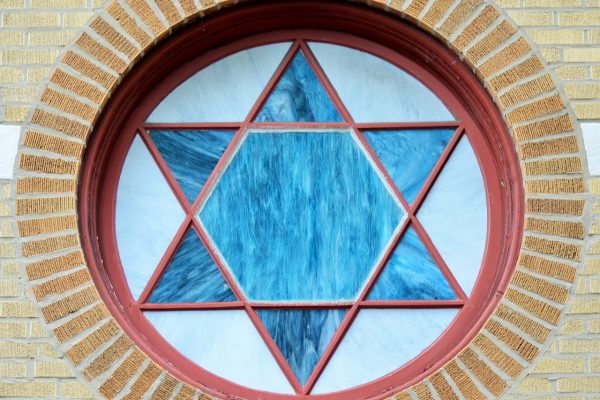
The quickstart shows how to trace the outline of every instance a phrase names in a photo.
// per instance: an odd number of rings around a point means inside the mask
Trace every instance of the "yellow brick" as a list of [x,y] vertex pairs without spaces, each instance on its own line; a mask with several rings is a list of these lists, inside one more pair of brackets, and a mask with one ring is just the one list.
[[538,7],[542,8],[557,7],[561,8],[570,7],[576,7],[581,6],[582,0],[524,0],[523,7],[533,7],[531,8]]
[[10,238],[14,237],[14,234],[12,229],[12,225],[8,222],[2,221],[4,222],[0,222],[0,237],[5,238]]
[[14,262],[8,262],[0,264],[0,270],[2,275],[6,277],[19,277],[20,275],[20,269],[18,263]]
[[581,48],[564,48],[564,62],[600,62],[600,48],[594,48],[585,47]]
[[28,12],[26,13],[8,13],[3,15],[3,26],[6,28],[22,28],[45,27],[60,27],[59,13],[37,12]]
[[551,384],[549,380],[545,379],[535,378],[531,378],[529,377],[524,379],[516,390],[517,393],[536,393],[549,392],[551,389]]
[[32,303],[28,301],[6,301],[4,302],[0,302],[0,316],[4,317],[8,317],[25,318],[37,317],[37,314],[34,308]]
[[0,280],[0,297],[16,297],[20,295],[20,285],[18,280]]
[[587,10],[583,12],[562,11],[558,13],[560,26],[596,26],[600,25],[600,11]]
[[578,377],[574,378],[566,378],[558,379],[557,382],[559,392],[579,392],[600,393],[600,377]]
[[600,293],[600,279],[589,280],[589,293],[595,294]]
[[37,377],[51,378],[54,377],[72,377],[74,376],[72,372],[66,363],[62,361],[36,361],[34,365],[34,376]]
[[559,62],[561,59],[561,49],[556,48],[552,47],[545,47],[540,49],[541,54],[547,62],[552,63]]
[[62,383],[60,386],[60,399],[92,399],[96,397],[89,389],[86,384],[82,383]]
[[548,357],[540,360],[535,367],[532,372],[535,373],[575,373],[584,371],[584,359],[564,359],[552,358]]
[[583,321],[579,320],[567,320],[562,323],[559,330],[560,334],[565,335],[572,335],[579,334],[583,333],[584,328],[583,325]]
[[23,8],[24,6],[24,0],[0,0],[0,9],[8,9]]
[[600,333],[600,319],[593,319],[588,322],[588,327],[589,333]]
[[11,49],[2,51],[2,60],[4,64],[44,64],[49,65],[54,63],[59,53],[59,49]]
[[61,31],[45,31],[31,32],[29,35],[29,45],[66,45],[74,35],[75,31],[59,30]]
[[497,1],[493,2],[502,8],[517,8],[521,6],[521,1],[519,0],[495,0]]
[[595,119],[600,119],[600,103],[585,103],[573,102],[572,105],[575,113],[578,119],[582,120]]
[[3,184],[0,188],[0,198],[2,198],[6,199],[10,197],[11,189],[11,188],[10,184],[6,183],[8,184]]
[[87,5],[85,0],[31,0],[31,8],[59,8],[61,9],[66,8],[85,8]]
[[15,247],[14,243],[10,242],[0,242],[0,257],[4,257],[8,258],[16,256],[15,255]]
[[591,44],[600,44],[600,29],[593,29],[588,32],[589,42]]
[[63,24],[65,28],[77,28],[81,27],[85,25],[92,14],[93,13],[87,12],[77,12],[75,13],[65,13],[63,17]]
[[570,84],[564,84],[565,91],[568,96],[573,99],[595,99],[600,98],[600,83],[574,83]]
[[50,344],[46,343],[42,343],[40,346],[40,351],[42,355],[53,358],[57,358],[62,357],[62,356],[63,355],[53,348]]
[[7,106],[5,112],[5,122],[20,122],[24,121],[29,110],[29,106]]
[[0,45],[4,46],[19,45],[23,45],[25,36],[23,32],[15,31],[0,31]]
[[23,81],[24,77],[24,70],[20,68],[1,67],[0,70],[0,83],[18,83]]
[[30,83],[39,83],[45,80],[49,74],[50,69],[45,67],[38,67],[34,68],[28,68],[27,71],[27,82]]
[[0,342],[0,358],[23,358],[34,357],[38,355],[38,346],[34,344],[24,343],[4,342]]
[[0,337],[5,338],[26,338],[26,322],[0,322]]
[[558,29],[552,28],[550,29],[527,29],[527,32],[536,43],[541,45],[546,44],[556,45],[559,44],[584,44],[584,29]]
[[56,396],[56,383],[39,381],[37,382],[30,382],[8,383],[0,383],[0,397],[19,397],[32,398],[43,397],[47,398]]
[[31,323],[31,327],[30,336],[35,338],[42,337],[49,337],[49,336],[45,330],[39,322],[35,321]]
[[0,377],[4,377],[21,378],[27,376],[27,364],[24,362],[17,362],[9,361],[7,362],[0,362]]
[[560,352],[563,353],[582,353],[597,352],[600,347],[600,339],[563,339],[565,340],[560,340],[559,344]]
[[32,102],[37,99],[38,91],[38,87],[26,86],[18,86],[20,87],[8,88],[4,89],[4,101],[8,103],[13,102]]
[[582,80],[586,78],[586,67],[574,66],[562,66],[554,68],[554,70],[558,77],[563,80]]
[[522,11],[518,11],[512,10],[507,12],[512,19],[516,22],[516,24],[522,27],[529,26],[536,26],[551,25],[553,20],[553,16],[551,12],[544,12]]

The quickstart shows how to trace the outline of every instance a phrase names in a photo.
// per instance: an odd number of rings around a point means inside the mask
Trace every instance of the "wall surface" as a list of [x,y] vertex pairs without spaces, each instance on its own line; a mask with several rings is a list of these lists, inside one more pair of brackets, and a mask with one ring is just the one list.
[[[551,187],[526,185],[530,193],[548,192],[560,201],[588,201],[579,214],[567,213],[550,220],[528,219],[528,229],[538,232],[538,240],[551,240],[558,235],[564,243],[581,246],[584,255],[567,260],[555,251],[547,251],[547,258],[556,268],[550,277],[533,271],[528,277],[539,283],[531,298],[541,299],[561,310],[560,323],[551,324],[541,316],[494,318],[493,322],[518,332],[523,341],[511,348],[511,342],[498,346],[504,352],[485,354],[486,347],[480,343],[476,353],[495,364],[493,371],[510,383],[497,397],[516,399],[600,399],[600,201],[595,199],[600,196],[600,0],[498,0],[495,12],[479,0],[450,2],[439,10],[439,27],[458,10],[465,10],[466,16],[459,21],[453,39],[476,44],[500,26],[499,14],[509,18],[520,28],[515,35],[529,41],[546,62],[562,96],[570,101],[557,105],[543,93],[525,98],[524,107],[542,101],[546,112],[533,122],[564,115],[564,109],[574,113],[580,124],[575,129],[578,138],[570,152],[584,155],[584,165],[572,169],[566,164],[560,164],[540,175],[551,177],[561,174],[561,183]],[[18,143],[23,140],[23,129],[58,63],[61,51],[81,34],[96,11],[112,22],[116,18],[103,10],[106,4],[97,0],[0,0],[0,398],[100,398],[108,389],[88,383],[90,377],[109,376],[120,366],[94,367],[93,361],[83,373],[67,358],[54,333],[49,335],[40,313],[39,300],[49,304],[57,294],[70,293],[73,288],[46,286],[47,294],[31,290],[26,273],[26,265],[17,261],[22,238],[27,236],[18,214],[16,197],[19,187],[13,178]],[[385,5],[403,10],[411,17],[431,15],[434,1],[409,0],[405,2],[393,0]],[[406,392],[413,398],[449,398],[433,382]],[[74,204],[65,204],[59,214],[68,233],[76,229]],[[521,54],[517,44],[508,50],[515,63],[501,67],[497,72],[507,71],[528,57],[528,50]],[[472,396],[494,397],[493,381],[489,386],[480,376]],[[101,93],[106,90],[100,81],[92,79],[71,67],[68,72],[81,77],[85,84]],[[162,24],[171,23],[162,1],[148,2]],[[457,397],[468,396],[459,379],[443,373]],[[144,371],[136,371],[115,393],[126,393]],[[39,230],[29,233],[39,242],[54,238],[52,231]],[[128,351],[115,347],[103,357],[119,359]],[[185,386],[172,382],[171,394],[184,398]],[[522,350],[527,342],[540,349],[530,359]],[[54,73],[51,86],[60,92],[70,91],[60,86],[60,78]],[[550,162],[553,151],[547,150],[535,162]],[[181,1],[174,10],[182,20],[187,11]],[[120,1],[124,11],[136,11],[131,1]],[[82,144],[73,144],[71,156],[81,155]],[[157,33],[146,23],[142,30],[152,38]],[[96,320],[87,322],[92,327],[105,317],[100,308]],[[96,103],[79,95],[80,102],[91,107]],[[193,6],[200,9],[212,1],[195,1]],[[91,315],[98,304],[90,303],[84,311]],[[99,72],[111,76],[116,73],[105,66]],[[578,268],[572,277],[564,265]],[[92,35],[110,48],[116,45]],[[564,299],[554,295],[568,289]],[[158,387],[146,388],[148,396]],[[515,303],[514,309],[521,312],[524,308]],[[76,183],[66,180],[63,184],[70,187]],[[71,339],[76,339],[85,333],[75,333]],[[548,285],[550,293],[538,289]]]

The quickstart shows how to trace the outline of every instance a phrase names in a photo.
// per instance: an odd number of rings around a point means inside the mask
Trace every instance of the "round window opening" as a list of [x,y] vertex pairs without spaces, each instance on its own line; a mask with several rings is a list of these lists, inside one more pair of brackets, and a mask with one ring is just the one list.
[[474,337],[497,304],[514,267],[522,229],[521,178],[510,138],[495,106],[471,71],[435,39],[399,20],[356,5],[312,3],[266,4],[235,8],[193,24],[150,52],[125,78],[101,117],[87,151],[79,200],[86,255],[101,295],[124,330],[146,354],[180,379],[218,397],[258,398],[319,397],[330,399],[380,398],[421,380],[455,356]]

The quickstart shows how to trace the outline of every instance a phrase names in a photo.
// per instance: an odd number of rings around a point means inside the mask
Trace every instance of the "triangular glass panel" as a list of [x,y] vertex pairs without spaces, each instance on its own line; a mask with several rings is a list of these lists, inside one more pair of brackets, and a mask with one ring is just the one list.
[[189,202],[193,203],[222,155],[234,136],[235,131],[203,130],[155,130],[150,132],[150,136],[176,179]]
[[333,103],[301,51],[298,51],[293,60],[281,77],[274,88],[256,119],[259,122],[341,122],[342,120]]
[[236,300],[235,296],[208,252],[193,229],[189,229],[180,246],[171,260],[150,298],[149,303],[182,303],[205,302],[227,302]]
[[422,187],[454,133],[453,129],[422,129],[418,130],[381,130],[364,132],[365,136],[386,169],[388,173],[402,194],[410,204],[414,201]]
[[314,309],[310,310],[296,309],[273,309],[269,310],[260,310],[256,312],[301,384],[305,385],[314,368],[328,346],[348,310],[342,309]]
[[409,227],[378,278],[368,296],[368,300],[449,300],[456,299],[456,296],[445,278],[412,227]]

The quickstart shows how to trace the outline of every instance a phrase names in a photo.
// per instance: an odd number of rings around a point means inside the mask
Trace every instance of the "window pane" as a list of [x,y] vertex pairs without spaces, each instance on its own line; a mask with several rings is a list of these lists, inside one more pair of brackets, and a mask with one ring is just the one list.
[[455,119],[442,102],[426,87],[413,77],[392,64],[368,53],[336,45],[321,43],[310,43],[310,47],[346,107],[356,122],[407,122],[430,121],[451,121]]
[[433,343],[448,326],[454,318],[458,311],[454,309],[365,309],[360,311],[355,320],[314,387],[312,393],[317,394],[327,393],[350,388],[383,376],[395,370],[415,357]]
[[216,185],[200,214],[201,221],[248,297],[255,300],[348,300],[356,297],[365,280],[384,251],[404,215],[401,207],[350,132],[331,131],[313,132],[251,132]]
[[144,315],[168,342],[183,355],[203,368],[221,377],[254,389],[289,394],[295,393],[269,350],[245,311],[235,310],[215,310],[213,311],[182,311],[160,312],[145,312]]
[[182,243],[171,260],[153,293],[150,299],[149,303],[177,303],[233,301],[237,300],[221,273],[194,230],[190,229],[186,234]]
[[484,253],[487,235],[487,214],[486,193],[482,175],[475,155],[467,137],[465,135],[458,144],[427,197],[417,215],[440,254],[467,295],[471,292],[480,269]]
[[231,55],[205,68],[194,75],[177,87],[159,104],[148,118],[148,122],[154,123],[167,122],[204,122],[243,121],[279,65],[290,46],[290,43],[278,43],[254,48]]
[[116,204],[116,235],[118,248],[126,279],[134,299],[138,298],[184,219],[184,213],[172,191],[142,140],[136,135],[127,156],[121,174],[118,186]]

